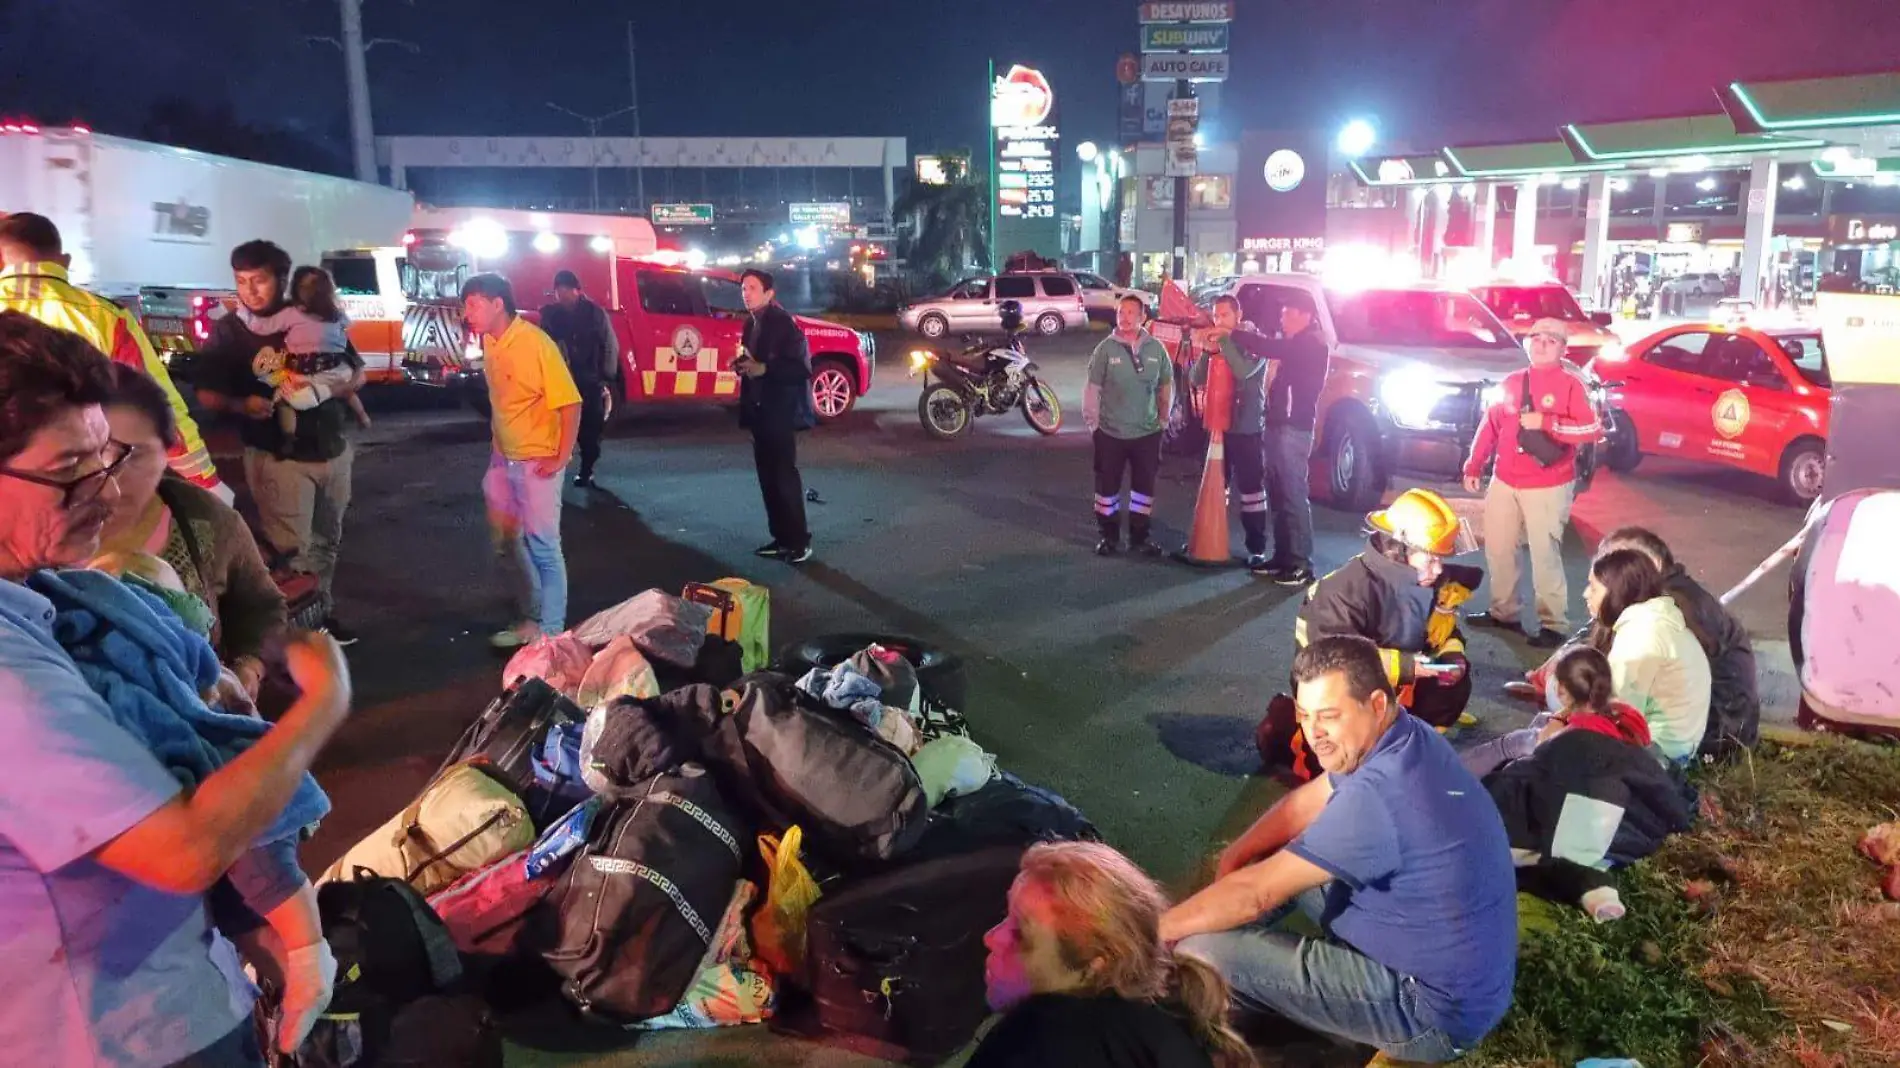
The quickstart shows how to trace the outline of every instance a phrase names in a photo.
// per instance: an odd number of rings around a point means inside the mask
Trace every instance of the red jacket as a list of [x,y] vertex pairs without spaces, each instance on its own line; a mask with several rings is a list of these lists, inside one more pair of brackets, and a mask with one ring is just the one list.
[[[1466,478],[1481,477],[1485,464],[1496,454],[1495,477],[1506,485],[1521,490],[1567,485],[1575,479],[1575,447],[1596,441],[1603,432],[1581,375],[1562,362],[1552,366],[1528,368],[1508,375],[1502,385],[1503,399],[1486,412],[1464,467]],[[1544,416],[1544,430],[1566,448],[1558,462],[1546,467],[1519,449],[1516,441],[1526,374],[1530,382],[1530,397],[1533,408]]]

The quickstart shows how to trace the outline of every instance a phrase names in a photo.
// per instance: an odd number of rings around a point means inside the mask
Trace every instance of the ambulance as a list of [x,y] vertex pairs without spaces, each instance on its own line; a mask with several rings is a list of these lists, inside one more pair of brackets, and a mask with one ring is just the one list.
[[[510,280],[518,309],[532,320],[551,298],[553,274],[563,269],[575,272],[585,295],[607,311],[621,350],[623,403],[737,403],[740,376],[731,369],[746,318],[737,272],[707,267],[693,254],[658,248],[651,225],[639,218],[470,209],[420,210],[395,263],[407,305],[401,320],[399,366],[382,374],[457,388],[474,409],[487,413],[480,338],[468,337],[461,315],[460,287],[471,274],[495,272]],[[872,383],[876,345],[871,335],[818,319],[794,315],[811,350],[813,405],[821,421],[831,422],[847,414]],[[383,272],[384,251],[375,249],[368,258]]]

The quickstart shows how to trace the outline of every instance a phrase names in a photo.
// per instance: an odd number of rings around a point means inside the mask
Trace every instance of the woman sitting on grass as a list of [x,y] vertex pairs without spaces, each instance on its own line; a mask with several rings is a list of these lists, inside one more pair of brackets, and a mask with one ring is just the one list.
[[1674,599],[1664,591],[1660,573],[1647,555],[1635,549],[1616,549],[1599,557],[1593,564],[1584,596],[1593,618],[1588,645],[1605,654],[1614,676],[1614,697],[1638,709],[1648,723],[1657,750],[1671,763],[1682,764],[1694,757],[1703,739],[1710,710],[1712,683],[1709,661]]

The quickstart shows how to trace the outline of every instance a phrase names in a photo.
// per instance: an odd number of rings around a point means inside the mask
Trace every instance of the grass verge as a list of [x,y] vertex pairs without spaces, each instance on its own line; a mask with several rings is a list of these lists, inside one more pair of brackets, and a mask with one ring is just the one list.
[[1701,817],[1693,832],[1673,838],[1654,856],[1623,873],[1620,889],[1630,915],[1615,924],[1596,925],[1575,908],[1550,906],[1520,896],[1522,942],[1514,1008],[1492,1037],[1466,1062],[1479,1068],[1574,1064],[1583,1057],[1632,1056],[1649,1068],[1783,1065],[1812,1068],[1900,1065],[1900,904],[1881,899],[1878,870],[1855,851],[1856,841],[1871,825],[1900,818],[1900,749],[1821,737],[1801,746],[1766,742],[1742,762],[1701,774]]

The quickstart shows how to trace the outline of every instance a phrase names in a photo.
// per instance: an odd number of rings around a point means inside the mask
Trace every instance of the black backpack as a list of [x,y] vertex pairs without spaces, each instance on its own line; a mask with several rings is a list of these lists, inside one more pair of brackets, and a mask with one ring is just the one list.
[[730,903],[753,837],[724,802],[710,773],[690,763],[621,796],[595,817],[586,847],[574,857],[547,903],[558,918],[559,935],[542,957],[565,980],[561,992],[586,1015],[608,1023],[625,1024],[671,1013],[693,981]]
[[808,998],[787,998],[772,1023],[773,1029],[815,1038],[888,1060],[934,1063],[966,1044],[989,1013],[985,995],[985,933],[1006,916],[1008,889],[1019,871],[1022,848],[1003,847],[925,861],[827,890],[807,915],[806,973],[801,984]]
[[305,1068],[369,1068],[382,1064],[398,1017],[416,1003],[451,990],[462,978],[462,962],[446,927],[423,898],[405,881],[377,876],[359,868],[356,880],[328,882],[318,887],[318,904],[324,936],[338,964],[332,1000],[294,1059],[279,1059],[278,1064]]

